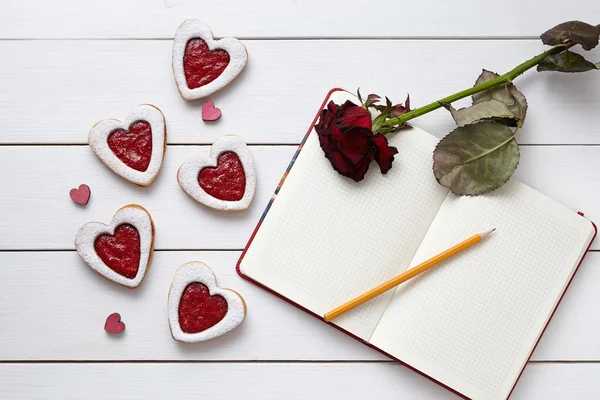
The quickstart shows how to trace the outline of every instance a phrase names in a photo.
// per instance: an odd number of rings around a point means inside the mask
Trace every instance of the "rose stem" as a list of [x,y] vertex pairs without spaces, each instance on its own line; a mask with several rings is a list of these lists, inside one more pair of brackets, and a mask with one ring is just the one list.
[[450,103],[483,91],[511,82],[517,77],[538,64],[549,55],[558,54],[566,50],[575,45],[574,42],[568,41],[563,44],[557,45],[531,59],[524,62],[508,72],[492,80],[454,94],[413,110],[407,113],[397,117],[388,119],[384,122],[384,125],[391,126],[404,123],[410,120],[435,110],[441,107],[443,103]]

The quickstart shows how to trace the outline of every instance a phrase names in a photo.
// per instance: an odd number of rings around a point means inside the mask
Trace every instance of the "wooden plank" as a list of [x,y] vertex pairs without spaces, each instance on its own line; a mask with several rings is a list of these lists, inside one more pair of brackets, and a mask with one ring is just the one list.
[[[30,400],[56,398],[67,400],[94,399],[129,400],[159,398],[195,399],[199,397],[212,399],[219,398],[274,400],[286,399],[293,400],[308,399],[341,398],[349,400],[378,399],[402,399],[455,400],[457,396],[402,366],[388,363],[314,364],[228,364],[194,363],[188,364],[62,364],[55,365],[33,364],[0,365],[0,382],[5,398]],[[533,399],[558,400],[575,398],[579,400],[597,399],[599,391],[600,364],[533,364],[528,366],[511,399]]]
[[[2,285],[0,308],[0,360],[190,360],[242,361],[255,360],[388,360],[376,352],[237,276],[234,267],[240,253],[236,251],[206,252],[156,252],[150,269],[141,286],[134,290],[121,287],[98,275],[85,265],[74,251],[61,252],[0,252],[0,281]],[[187,345],[175,342],[170,336],[167,318],[167,294],[175,271],[181,264],[194,260],[204,261],[215,270],[220,285],[234,289],[243,295],[248,305],[247,318],[239,328],[227,335],[209,342]],[[537,361],[560,360],[600,361],[600,344],[597,338],[599,323],[597,318],[590,318],[600,306],[600,295],[594,283],[600,281],[600,253],[591,253],[576,277],[533,357]],[[103,329],[104,320],[113,312],[120,312],[127,327],[123,337],[108,336]]]
[[[201,101],[187,102],[180,97],[175,84],[171,67],[171,41],[114,41],[2,41],[0,45],[3,61],[0,65],[0,103],[3,127],[0,143],[86,143],[89,130],[99,119],[122,118],[138,103],[152,103],[161,108],[167,118],[169,143],[210,144],[223,134],[234,133],[241,135],[250,143],[298,143],[306,131],[327,91],[334,86],[342,86],[352,91],[361,86],[364,93],[374,92],[387,95],[394,100],[401,101],[410,93],[414,108],[469,87],[484,67],[503,73],[545,49],[538,40],[516,41],[477,40],[473,41],[392,40],[246,41],[250,56],[249,66],[230,86],[211,97],[224,113],[220,121],[208,124],[201,120]],[[530,71],[516,83],[526,95],[530,104],[526,125],[517,137],[520,143],[537,144],[599,144],[600,136],[595,128],[600,125],[600,98],[594,88],[600,87],[600,74],[561,74]],[[441,138],[456,127],[445,109],[415,119],[415,124]]]
[[211,25],[216,35],[223,36],[256,37],[454,37],[499,37],[536,36],[558,23],[572,19],[584,19],[588,22],[598,23],[600,13],[593,0],[575,0],[567,6],[556,0],[546,2],[509,0],[502,4],[502,10],[519,10],[511,13],[492,11],[475,0],[456,2],[441,2],[430,0],[409,3],[383,0],[372,7],[358,0],[324,2],[313,0],[298,2],[291,0],[272,2],[247,2],[240,0],[223,5],[191,0],[95,0],[82,2],[75,0],[55,0],[51,2],[40,2],[33,0],[4,0],[0,9],[0,38],[171,38],[180,22],[188,18],[200,18]]
[[[108,223],[118,208],[131,203],[140,204],[150,212],[156,226],[155,249],[239,249],[243,248],[277,185],[295,150],[294,146],[252,147],[258,178],[255,198],[247,211],[234,213],[217,212],[196,202],[181,189],[176,179],[178,167],[188,158],[197,155],[208,156],[209,146],[172,146],[167,149],[161,172],[151,186],[143,188],[130,183],[115,174],[104,165],[87,146],[35,147],[0,147],[0,170],[12,172],[0,175],[0,206],[3,216],[0,220],[0,232],[11,232],[11,235],[0,235],[0,249],[74,249],[74,237],[80,226],[89,221],[100,221]],[[91,198],[87,206],[81,207],[70,200],[69,189],[82,183],[88,184],[91,189]],[[34,230],[29,223],[34,223]]]
[[540,361],[567,360],[580,360],[593,361],[600,360],[600,342],[597,334],[599,321],[595,316],[600,306],[600,294],[595,283],[600,281],[600,252],[590,252],[580,267],[570,286],[533,355],[532,359]]
[[[322,359],[326,360],[363,359],[385,360],[381,356],[305,313],[287,304],[240,278],[235,271],[235,264],[241,252],[156,252],[150,268],[140,287],[134,290],[122,287],[107,280],[89,269],[75,252],[19,253],[0,253],[0,277],[3,300],[0,304],[0,360],[265,360]],[[177,342],[171,337],[167,317],[167,295],[176,269],[183,263],[194,260],[206,262],[216,273],[219,285],[234,289],[244,296],[248,309],[246,320],[237,329],[222,337],[204,343],[186,344]],[[113,312],[119,312],[127,327],[123,337],[110,336],[103,329],[106,317]]]
[[[92,220],[108,222],[117,209],[129,203],[137,203],[147,208],[155,221],[157,232],[155,245],[157,249],[239,249],[243,248],[262,213],[295,150],[295,146],[251,146],[257,168],[258,180],[256,197],[248,210],[240,213],[222,213],[211,210],[195,202],[183,192],[176,181],[176,170],[189,156],[207,154],[209,146],[170,146],[167,151],[162,171],[150,187],[141,188],[127,182],[105,167],[87,146],[0,146],[0,177],[0,209],[2,213],[0,220],[0,232],[11,232],[0,236],[0,249],[74,249],[73,239],[80,226]],[[599,172],[595,166],[600,156],[600,148],[595,146],[537,147],[523,146],[520,166],[515,175],[523,181],[574,210],[583,210],[590,219],[600,221],[600,206],[597,201],[600,190]],[[77,206],[68,197],[69,189],[86,182],[92,189],[91,202],[84,208]],[[600,240],[593,248],[600,249]]]

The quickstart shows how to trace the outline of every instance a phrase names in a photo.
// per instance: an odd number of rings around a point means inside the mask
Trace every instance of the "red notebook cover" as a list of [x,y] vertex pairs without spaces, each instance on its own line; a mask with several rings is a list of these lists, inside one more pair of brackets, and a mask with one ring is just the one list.
[[[260,219],[242,253],[236,265],[236,269],[239,275],[244,279],[256,285],[313,316],[334,328],[345,333],[354,339],[396,361],[443,387],[461,397],[469,400],[469,398],[432,377],[397,358],[346,330],[325,320],[322,315],[318,315],[291,300],[279,293],[278,293],[247,276],[240,270],[240,265],[246,253],[268,212],[294,163],[318,120],[321,110],[325,108],[332,93],[345,90],[340,88],[335,88],[329,91],[298,148],[286,170],[275,191],[273,196],[267,205]],[[567,285],[540,336],[541,339],[565,294],[571,283],[583,260],[587,254],[597,234],[597,226],[591,221],[594,228],[595,232],[571,279]],[[525,364],[507,398],[511,396],[527,364]],[[528,363],[539,342],[539,338],[529,356]],[[577,212],[583,217],[583,213]]]

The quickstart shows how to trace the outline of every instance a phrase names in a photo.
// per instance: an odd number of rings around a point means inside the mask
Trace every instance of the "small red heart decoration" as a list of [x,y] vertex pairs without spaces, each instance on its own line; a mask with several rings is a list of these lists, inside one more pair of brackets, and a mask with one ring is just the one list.
[[125,324],[121,321],[121,317],[119,313],[113,313],[108,316],[106,320],[104,328],[106,332],[113,334],[119,334],[125,330]]
[[83,184],[76,188],[72,188],[69,193],[72,200],[77,203],[80,204],[85,205],[88,203],[91,193],[91,191],[88,185],[84,184]]
[[228,307],[228,303],[222,296],[218,295],[211,296],[208,287],[200,282],[192,282],[186,286],[180,301],[178,312],[179,314],[179,321],[182,331],[186,333],[196,333],[201,332],[215,325],[224,318],[227,313]]
[[221,200],[232,201],[237,201],[243,198],[246,185],[246,175],[242,164],[237,154],[231,151],[227,151],[218,156],[216,167],[206,167],[200,170],[198,177],[199,184],[205,192],[214,197]]
[[211,51],[204,40],[200,38],[193,38],[187,42],[184,54],[183,61],[185,77],[187,82],[187,86],[191,89],[199,88],[206,85],[214,80],[223,73],[230,61],[230,57],[228,52],[222,49]]
[[218,120],[221,116],[222,114],[220,109],[215,107],[213,102],[211,101],[206,101],[202,106],[202,119],[205,121],[213,121]]
[[108,137],[108,145],[111,151],[124,163],[131,168],[143,172],[147,170],[152,156],[152,132],[150,124],[145,121],[136,121],[130,125],[128,130],[122,129],[118,129],[110,133]]
[[103,262],[110,268],[119,274],[129,279],[133,279],[137,274],[139,268],[140,258],[140,236],[138,231],[133,225],[127,224],[121,224],[114,230],[114,235],[106,234],[99,235],[95,240],[94,245],[95,251]]

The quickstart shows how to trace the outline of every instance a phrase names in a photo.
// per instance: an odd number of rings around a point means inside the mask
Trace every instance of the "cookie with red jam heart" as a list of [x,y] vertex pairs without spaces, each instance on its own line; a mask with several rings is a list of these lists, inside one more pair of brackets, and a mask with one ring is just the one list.
[[78,253],[91,268],[106,278],[119,284],[133,288],[138,286],[144,277],[150,262],[153,253],[154,227],[150,214],[142,206],[131,204],[118,210],[113,217],[111,223],[107,225],[99,222],[90,222],[82,226],[77,233],[75,240],[75,246]]
[[176,272],[168,295],[168,317],[172,335],[175,340],[192,343],[208,340],[227,333],[239,325],[245,317],[246,306],[242,297],[235,291],[218,287],[214,273],[207,265],[201,262],[196,261],[183,264]]
[[154,180],[161,168],[166,147],[166,128],[164,116],[158,107],[147,104],[136,106],[122,122],[115,119],[109,119],[103,120],[94,125],[90,131],[88,140],[91,148],[102,161],[106,165],[117,174],[134,183],[141,186],[147,186]]
[[253,161],[248,147],[242,139],[233,135],[226,135],[215,142],[212,146],[208,158],[196,157],[191,158],[184,162],[178,170],[177,177],[179,184],[188,195],[197,201],[211,208],[226,211],[239,211],[247,209],[254,196],[256,184],[256,174]]
[[200,20],[190,19],[183,22],[177,29],[173,44],[173,70],[177,86],[182,97],[187,100],[193,100],[205,97],[221,89],[231,82],[243,69],[247,63],[248,57],[246,48],[238,39],[230,38],[214,39],[211,29]]

